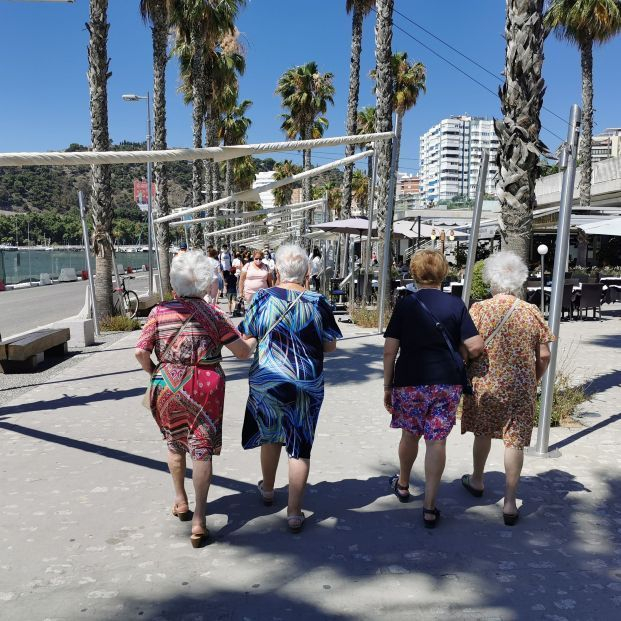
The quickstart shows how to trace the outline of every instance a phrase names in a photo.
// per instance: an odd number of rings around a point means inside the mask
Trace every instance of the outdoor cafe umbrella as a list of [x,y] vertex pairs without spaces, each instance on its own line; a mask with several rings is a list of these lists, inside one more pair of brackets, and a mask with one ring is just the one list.
[[598,235],[621,236],[621,218],[613,218],[609,219],[592,222],[579,226],[586,234],[593,235]]

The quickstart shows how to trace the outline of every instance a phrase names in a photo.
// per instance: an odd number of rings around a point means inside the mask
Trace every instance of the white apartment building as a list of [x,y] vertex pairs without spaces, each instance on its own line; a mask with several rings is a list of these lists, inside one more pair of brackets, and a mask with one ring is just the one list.
[[[253,189],[259,188],[274,181],[274,171],[266,171],[264,172],[258,172],[253,183]],[[260,192],[259,197],[263,209],[270,209],[274,207],[275,203],[274,195],[272,190],[264,192]]]
[[608,158],[621,156],[621,128],[607,128],[600,134],[592,136],[592,145],[591,150],[593,163],[601,161]]
[[427,131],[420,139],[420,191],[422,201],[426,204],[449,200],[456,196],[475,197],[481,158],[483,149],[490,149],[490,160],[486,184],[486,193],[491,194],[495,192],[497,169],[495,161],[499,143],[494,131],[492,120],[464,115],[444,119]]

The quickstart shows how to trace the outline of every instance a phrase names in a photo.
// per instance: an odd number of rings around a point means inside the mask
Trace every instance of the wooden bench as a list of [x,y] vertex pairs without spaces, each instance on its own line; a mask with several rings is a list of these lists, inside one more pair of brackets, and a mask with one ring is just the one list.
[[64,356],[67,352],[67,343],[70,338],[70,331],[67,327],[59,329],[41,329],[10,339],[0,342],[0,372],[15,368],[32,370],[41,363],[46,355],[53,356]]

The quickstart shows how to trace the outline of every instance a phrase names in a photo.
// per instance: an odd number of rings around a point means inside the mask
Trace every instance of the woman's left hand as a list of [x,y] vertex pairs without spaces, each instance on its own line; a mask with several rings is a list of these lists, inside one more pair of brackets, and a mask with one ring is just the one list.
[[387,411],[392,414],[393,413],[392,400],[392,388],[384,388],[384,406]]

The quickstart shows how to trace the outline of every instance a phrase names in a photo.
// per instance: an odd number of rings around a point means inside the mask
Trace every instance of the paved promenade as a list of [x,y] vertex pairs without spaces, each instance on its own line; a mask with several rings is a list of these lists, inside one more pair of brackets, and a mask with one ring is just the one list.
[[411,504],[401,504],[388,491],[387,478],[396,471],[398,431],[388,429],[389,415],[382,409],[381,338],[344,324],[345,339],[326,365],[326,399],[319,423],[304,511],[310,516],[301,535],[292,535],[285,528],[285,462],[281,464],[275,506],[264,508],[254,488],[259,476],[258,451],[243,451],[240,446],[248,363],[226,359],[227,387],[223,454],[214,460],[216,476],[210,494],[208,524],[214,539],[201,551],[190,548],[189,525],[171,517],[172,487],[165,463],[165,447],[148,413],[139,406],[147,375],[138,370],[132,352],[138,334],[128,335],[0,408],[0,469],[3,493],[0,508],[0,617],[3,621],[90,620],[210,621],[423,619],[597,621],[621,618],[621,319],[608,311],[605,322],[562,324],[563,349],[573,350],[575,377],[592,380],[595,400],[585,405],[585,428],[551,430],[551,441],[563,451],[558,460],[527,458],[522,488],[522,519],[514,529],[502,525],[500,502],[503,493],[502,446],[493,443],[485,496],[478,502],[461,488],[459,477],[470,469],[471,438],[454,431],[448,441],[448,460],[438,503],[444,519],[436,531],[425,530],[421,522],[422,490],[422,454],[414,469]]

